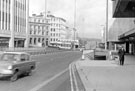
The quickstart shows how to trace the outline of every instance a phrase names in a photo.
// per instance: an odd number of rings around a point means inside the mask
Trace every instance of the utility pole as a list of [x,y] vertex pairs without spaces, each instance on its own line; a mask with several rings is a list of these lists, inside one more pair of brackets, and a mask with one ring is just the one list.
[[74,50],[75,48],[75,43],[76,37],[75,39],[76,35],[76,0],[74,0],[74,30],[73,28],[74,34]]
[[[47,28],[47,0],[45,0],[45,22]],[[44,46],[46,47],[47,46],[46,41],[48,41],[47,38],[48,37],[47,33],[48,31],[46,27],[45,36],[45,41]]]
[[107,45],[108,33],[108,0],[106,0],[106,23],[105,36],[105,50],[107,50]]

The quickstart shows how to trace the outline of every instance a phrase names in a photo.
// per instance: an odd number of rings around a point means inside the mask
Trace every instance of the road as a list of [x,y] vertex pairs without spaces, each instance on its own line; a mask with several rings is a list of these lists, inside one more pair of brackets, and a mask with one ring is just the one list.
[[68,71],[69,64],[76,60],[80,58],[81,54],[80,52],[58,52],[60,53],[49,54],[37,56],[34,56],[31,58],[37,61],[37,67],[35,71],[34,71],[32,76],[22,77],[21,78],[14,82],[12,82],[4,80],[0,80],[0,91],[70,91],[70,86],[69,69]]

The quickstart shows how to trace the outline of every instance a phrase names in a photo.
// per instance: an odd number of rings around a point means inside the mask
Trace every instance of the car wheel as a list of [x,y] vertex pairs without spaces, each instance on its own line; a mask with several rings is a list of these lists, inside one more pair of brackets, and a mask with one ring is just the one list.
[[31,69],[28,73],[27,71],[27,75],[30,76],[32,75],[32,71]]
[[16,72],[15,74],[12,74],[14,75],[10,77],[10,81],[13,82],[17,80],[18,78],[18,76]]

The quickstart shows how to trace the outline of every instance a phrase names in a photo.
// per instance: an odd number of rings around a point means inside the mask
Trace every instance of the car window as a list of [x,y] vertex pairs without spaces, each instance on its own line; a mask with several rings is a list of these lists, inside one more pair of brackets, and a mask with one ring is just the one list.
[[29,55],[25,55],[27,61],[29,61]]
[[6,61],[19,61],[20,59],[18,54],[6,53],[2,55],[1,60]]
[[28,61],[29,59],[29,55],[25,54],[22,54],[21,57],[21,61]]
[[21,61],[26,61],[25,54],[22,54],[21,57]]

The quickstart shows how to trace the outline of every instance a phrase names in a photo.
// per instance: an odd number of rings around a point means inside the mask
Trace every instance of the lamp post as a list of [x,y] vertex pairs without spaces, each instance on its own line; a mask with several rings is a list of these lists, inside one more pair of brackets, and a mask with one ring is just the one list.
[[76,31],[76,0],[74,0],[74,29],[73,27],[74,35],[74,51],[75,49],[75,41],[76,37],[75,39],[76,35],[75,37],[76,33],[75,35]]
[[107,40],[108,36],[107,38],[108,32],[108,0],[106,0],[106,23],[105,36],[105,50],[107,50]]
[[102,40],[102,42],[105,42],[105,32],[106,28],[105,30],[105,25],[100,25],[104,27],[103,28],[101,32]]
[[[45,19],[46,27],[47,27],[47,0],[45,0]],[[47,46],[46,41],[48,41],[47,38],[47,32],[48,32],[47,28],[46,29],[45,38],[45,44],[44,42],[45,46],[44,44],[45,48]]]

